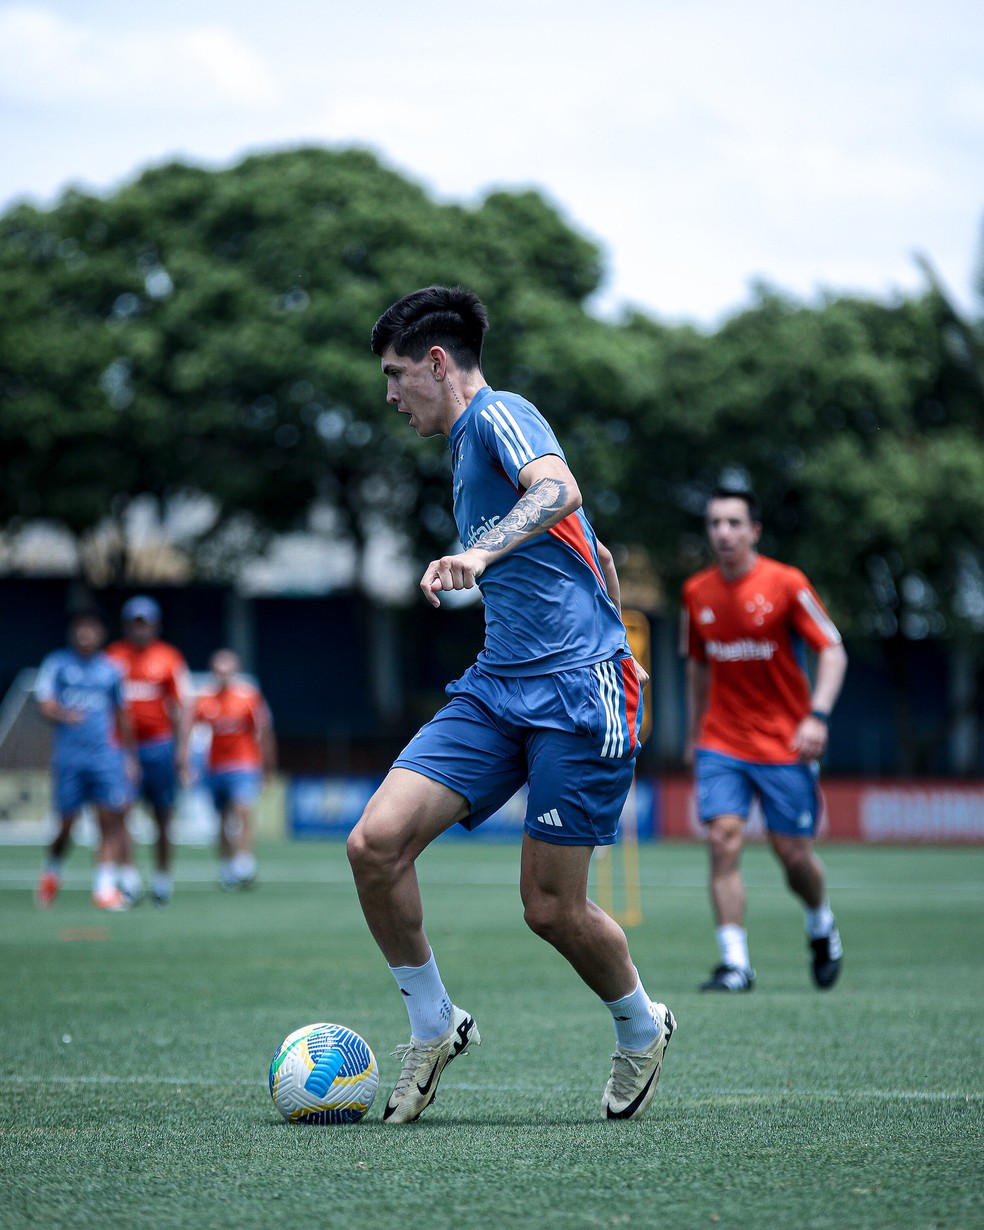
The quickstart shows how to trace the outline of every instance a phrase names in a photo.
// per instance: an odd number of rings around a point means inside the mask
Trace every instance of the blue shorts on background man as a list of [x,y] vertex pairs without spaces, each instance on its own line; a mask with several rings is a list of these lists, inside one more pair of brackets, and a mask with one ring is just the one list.
[[249,769],[233,769],[209,773],[205,780],[215,807],[220,813],[230,806],[236,804],[252,805],[256,803],[262,790],[263,776],[261,771]]
[[130,785],[126,773],[123,752],[118,749],[108,749],[101,757],[84,760],[56,761],[53,767],[53,785],[56,807],[61,816],[77,812],[86,804],[121,811],[130,800]]
[[138,746],[137,752],[141,777],[136,793],[153,807],[165,810],[171,809],[174,805],[179,785],[176,763],[176,747],[173,739],[145,743]]
[[735,815],[747,820],[754,797],[759,799],[766,828],[771,832],[796,837],[811,837],[815,835],[819,810],[818,763],[762,764],[743,760],[710,750],[698,749],[695,755],[695,778],[698,812],[701,822],[708,823],[717,816]]

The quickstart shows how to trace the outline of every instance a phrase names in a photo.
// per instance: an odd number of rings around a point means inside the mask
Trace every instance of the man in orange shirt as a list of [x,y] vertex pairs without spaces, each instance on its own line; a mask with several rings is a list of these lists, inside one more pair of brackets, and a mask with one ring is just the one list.
[[[842,944],[827,896],[824,870],[812,847],[819,810],[818,762],[827,746],[829,717],[845,678],[847,658],[839,633],[803,572],[758,554],[756,547],[762,531],[755,497],[749,492],[720,487],[712,495],[706,509],[706,529],[716,564],[689,578],[683,589],[681,651],[687,658],[687,759],[694,764],[699,817],[707,827],[710,855],[710,885],[721,961],[701,990],[733,992],[751,990],[756,978],[749,959],[744,917],[745,893],[739,865],[745,825],[753,798],[759,800],[771,846],[783,867],[789,888],[804,904],[814,980],[819,988],[830,988],[841,972]],[[812,690],[805,668],[805,648],[816,653],[816,678]]]
[[[184,732],[189,693],[187,664],[178,649],[158,638],[162,613],[156,601],[144,595],[129,599],[121,610],[124,638],[111,644],[105,652],[123,669],[125,701],[135,737],[140,770],[139,793],[151,810],[157,829],[155,868],[152,891],[155,904],[166,905],[172,897],[170,825],[180,782],[184,774],[182,758],[186,747]],[[139,877],[131,864],[129,883],[123,882],[124,891],[136,899],[140,893]]]
[[212,684],[196,700],[192,713],[192,723],[205,723],[211,731],[207,782],[220,821],[219,840],[222,885],[231,889],[249,887],[255,878],[256,862],[253,846],[253,812],[265,777],[275,772],[276,746],[269,709],[260,691],[252,684],[237,677],[240,665],[237,655],[229,649],[215,651],[210,661]]

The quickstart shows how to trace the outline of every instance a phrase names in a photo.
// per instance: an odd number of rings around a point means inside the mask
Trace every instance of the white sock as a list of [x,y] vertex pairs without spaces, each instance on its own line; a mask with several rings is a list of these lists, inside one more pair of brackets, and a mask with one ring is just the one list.
[[425,965],[417,967],[389,967],[402,993],[410,1021],[412,1038],[424,1042],[432,1040],[446,1033],[450,1027],[452,1016],[452,1005],[440,975],[433,952]]
[[239,852],[232,857],[231,864],[231,869],[234,875],[244,879],[249,878],[255,875],[257,867],[256,859],[253,854],[246,852]]
[[170,874],[167,872],[158,871],[154,874],[153,881],[153,891],[155,895],[160,898],[166,898],[171,896],[172,892],[172,883]]
[[659,1035],[660,1027],[652,1012],[651,1001],[639,979],[633,992],[617,1001],[603,1001],[612,1013],[617,1042],[620,1049],[639,1052],[645,1050]]
[[829,935],[833,928],[835,920],[828,901],[826,900],[816,909],[806,908],[806,930],[810,939],[820,938]]
[[110,863],[97,864],[94,873],[93,890],[96,895],[102,895],[113,891],[117,886],[117,865]]
[[751,969],[747,945],[747,933],[745,928],[732,924],[726,924],[716,928],[716,935],[722,963],[743,970]]
[[140,874],[136,867],[131,864],[122,866],[119,872],[119,884],[123,891],[130,895],[134,896],[139,895],[142,890],[142,879]]

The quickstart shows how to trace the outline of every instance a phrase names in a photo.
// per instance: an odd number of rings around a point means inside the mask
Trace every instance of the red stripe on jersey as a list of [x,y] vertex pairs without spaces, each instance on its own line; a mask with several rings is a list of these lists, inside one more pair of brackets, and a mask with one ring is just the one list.
[[582,522],[575,513],[571,513],[548,531],[552,535],[568,546],[587,563],[597,577],[603,588],[607,591],[604,579],[597,564],[588,538],[584,530]]
[[637,736],[641,699],[641,690],[639,686],[639,681],[633,658],[627,657],[620,660],[626,704],[626,721],[630,742],[630,751],[634,751],[637,744]]
[[[589,565],[607,594],[607,586],[595,558],[581,521],[574,511],[547,532],[569,547]],[[521,495],[525,494],[525,490],[512,481],[500,464],[498,468],[500,472]]]

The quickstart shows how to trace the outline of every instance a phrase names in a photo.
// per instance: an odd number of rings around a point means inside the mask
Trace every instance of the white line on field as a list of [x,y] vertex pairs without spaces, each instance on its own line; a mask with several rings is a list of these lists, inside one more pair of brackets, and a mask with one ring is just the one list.
[[[859,1089],[835,1090],[813,1090],[729,1089],[719,1088],[689,1089],[685,1095],[689,1099],[783,1100],[796,1099],[814,1099],[831,1100],[845,1098],[926,1102],[984,1102],[984,1091]],[[199,1077],[153,1076],[140,1075],[116,1076],[109,1074],[77,1075],[48,1075],[0,1074],[0,1085],[164,1085],[202,1087],[242,1087],[267,1089],[267,1082],[254,1080],[222,1080]],[[530,1092],[526,1084],[478,1084],[445,1080],[442,1087],[473,1092],[498,1093]]]
[[[417,872],[423,887],[516,887],[519,872],[472,867],[450,877],[430,872],[425,866]],[[351,886],[352,878],[348,867],[326,867],[316,874],[279,871],[261,864],[257,885],[301,887]],[[901,890],[911,899],[927,898],[936,900],[941,890],[936,883],[923,886],[885,882],[837,882],[836,877],[830,877],[832,889],[841,894],[861,894],[867,899],[896,899]],[[701,873],[664,875],[644,875],[640,878],[640,887],[647,891],[692,892],[706,887],[706,877]],[[219,886],[217,875],[209,870],[188,869],[175,877],[176,891],[215,891]],[[978,881],[949,882],[945,889],[947,900],[979,902],[984,898],[984,884]],[[0,888],[30,890],[35,888],[38,876],[32,871],[0,870]],[[788,891],[772,877],[767,879],[745,874],[746,887],[755,891],[780,896]],[[91,878],[86,870],[68,872],[63,883],[63,891],[89,890]]]

